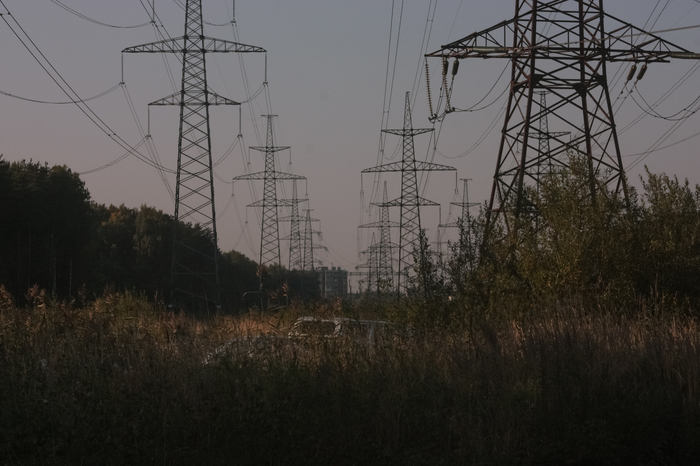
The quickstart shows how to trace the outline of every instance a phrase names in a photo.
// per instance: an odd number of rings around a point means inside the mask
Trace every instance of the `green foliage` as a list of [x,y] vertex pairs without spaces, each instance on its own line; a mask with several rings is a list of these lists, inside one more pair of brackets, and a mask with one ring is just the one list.
[[548,175],[537,188],[528,188],[525,195],[533,208],[525,208],[517,215],[510,211],[491,227],[488,242],[484,243],[485,219],[484,211],[461,230],[460,241],[451,245],[452,253],[444,266],[439,260],[422,269],[432,276],[424,281],[440,294],[445,290],[460,303],[460,310],[447,319],[447,311],[441,311],[448,321],[471,319],[475,316],[506,316],[529,315],[569,302],[592,303],[593,307],[607,306],[635,313],[639,303],[653,304],[654,312],[687,312],[700,306],[700,195],[700,187],[692,188],[687,181],[647,172],[641,195],[630,187],[628,204],[621,192],[602,182],[607,177],[597,173],[594,179],[595,198],[591,195],[592,187],[589,169],[584,158],[572,154],[567,168]]
[[[214,250],[211,232],[196,225],[181,223],[174,225],[173,218],[159,210],[144,205],[137,209],[93,203],[83,181],[68,168],[25,161],[10,163],[0,160],[0,264],[0,282],[22,300],[29,289],[36,285],[58,298],[80,296],[84,298],[101,294],[106,289],[137,290],[158,301],[169,297],[174,230],[182,242],[194,248]],[[258,288],[255,264],[240,253],[232,251],[220,256],[220,276],[222,287],[223,310],[245,309],[244,293]]]
[[0,281],[14,291],[26,291],[32,284],[39,283],[54,294],[70,288],[72,279],[69,274],[57,272],[71,269],[89,237],[91,215],[89,194],[80,178],[65,166],[55,166],[25,161],[9,163],[0,159],[0,214],[2,218],[0,225],[0,262],[4,265],[0,270]]

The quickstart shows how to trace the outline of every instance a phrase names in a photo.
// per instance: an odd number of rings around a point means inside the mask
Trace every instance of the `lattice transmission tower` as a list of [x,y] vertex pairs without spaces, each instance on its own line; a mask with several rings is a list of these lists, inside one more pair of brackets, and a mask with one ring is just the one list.
[[299,214],[299,204],[309,201],[306,199],[298,199],[297,180],[293,180],[293,192],[292,199],[287,200],[291,205],[291,215],[278,220],[281,222],[290,222],[290,235],[284,239],[289,241],[289,270],[303,270],[303,246],[302,235],[300,226],[302,221],[306,219]]
[[400,172],[402,179],[402,189],[400,198],[385,203],[377,204],[381,207],[400,207],[399,264],[397,290],[400,296],[406,294],[409,288],[409,280],[414,263],[414,253],[418,251],[423,254],[420,244],[421,225],[420,220],[420,206],[439,206],[439,204],[419,196],[418,172],[449,171],[457,171],[452,167],[426,162],[420,162],[415,160],[414,136],[434,131],[431,129],[413,129],[410,103],[410,92],[406,92],[405,100],[404,123],[403,129],[393,129],[381,130],[386,133],[403,137],[403,156],[401,161],[383,165],[363,170],[362,173]]
[[[476,252],[477,247],[473,238],[472,224],[473,218],[471,212],[471,208],[479,206],[479,203],[473,203],[469,201],[469,197],[468,182],[472,180],[464,177],[463,181],[462,202],[451,202],[452,206],[461,207],[461,214],[458,220],[448,223],[439,225],[438,229],[443,228],[458,228],[460,236],[457,245],[458,252],[460,256],[458,262],[460,264],[461,275],[472,269],[475,264]],[[441,252],[441,245],[439,247]]]
[[[175,198],[175,227],[171,274],[171,303],[201,309],[219,305],[218,240],[217,236],[209,114],[209,107],[213,105],[239,105],[239,103],[218,95],[210,90],[207,83],[206,53],[266,53],[263,48],[212,38],[204,36],[201,0],[186,0],[185,33],[183,37],[160,41],[124,49],[121,53],[173,53],[182,55],[182,75],[181,90],[148,105],[174,105],[180,107],[180,117]],[[210,233],[213,247],[205,247],[189,244],[179,235],[178,226],[179,221],[191,221]]]
[[[628,197],[627,188],[608,84],[607,63],[612,62],[652,63],[665,62],[672,58],[699,59],[698,55],[603,12],[603,0],[515,0],[515,14],[513,18],[444,46],[425,56],[459,60],[473,57],[506,59],[512,62],[510,90],[487,215],[486,239],[499,217],[504,220],[508,232],[513,230],[511,213],[516,217],[525,209],[534,207],[526,197],[525,186],[537,184],[538,168],[550,163],[553,168],[568,167],[568,159],[560,156],[570,150],[588,160],[590,200],[595,204],[598,191],[604,186],[611,186],[613,191]],[[548,137],[537,124],[547,118],[560,129],[569,129],[573,137],[566,141],[561,135]],[[536,91],[546,91],[553,97],[547,107],[537,100]],[[551,146],[543,151],[539,146],[544,140]]]
[[275,146],[273,132],[273,119],[278,115],[263,115],[267,120],[267,127],[266,146],[249,148],[264,153],[264,171],[234,177],[232,181],[253,180],[263,180],[263,199],[249,205],[249,207],[262,207],[261,241],[259,265],[281,265],[281,256],[279,232],[279,226],[278,207],[294,207],[294,203],[289,200],[277,198],[277,181],[304,180],[304,177],[276,170],[275,156],[277,152],[289,149],[289,146]]
[[371,238],[369,249],[361,252],[361,254],[367,256],[367,261],[364,263],[356,266],[355,269],[358,270],[366,269],[366,271],[361,274],[366,278],[358,280],[360,285],[367,285],[366,292],[369,296],[374,290],[378,296],[381,294],[380,282],[378,278],[379,272],[379,246],[376,241],[376,236],[373,231]]
[[[362,228],[379,229],[380,237],[379,243],[370,245],[368,253],[372,259],[372,253],[376,256],[370,262],[376,270],[370,268],[373,273],[368,278],[369,281],[368,288],[374,286],[379,294],[386,291],[393,289],[393,250],[398,246],[391,242],[391,228],[400,228],[400,223],[390,221],[388,202],[387,182],[384,182],[383,195],[383,199],[381,203],[374,203],[372,204],[380,209],[380,221],[361,225],[358,228]],[[374,243],[375,238],[374,233],[372,237]],[[363,264],[362,268],[366,268]]]
[[313,222],[320,222],[320,220],[311,217],[312,209],[306,209],[305,212],[304,231],[302,239],[303,243],[303,262],[302,269],[306,271],[314,271],[315,267],[314,250],[328,250],[325,246],[315,244],[312,237],[315,235],[321,238],[322,234],[321,232],[313,229]]

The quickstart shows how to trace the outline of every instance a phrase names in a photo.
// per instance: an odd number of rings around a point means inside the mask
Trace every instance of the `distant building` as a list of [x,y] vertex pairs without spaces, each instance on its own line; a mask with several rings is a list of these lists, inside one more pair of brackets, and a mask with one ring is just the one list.
[[336,298],[334,297],[346,298],[348,291],[348,272],[338,267],[331,267],[331,270],[327,267],[320,267],[318,270],[319,274],[321,297],[326,298]]

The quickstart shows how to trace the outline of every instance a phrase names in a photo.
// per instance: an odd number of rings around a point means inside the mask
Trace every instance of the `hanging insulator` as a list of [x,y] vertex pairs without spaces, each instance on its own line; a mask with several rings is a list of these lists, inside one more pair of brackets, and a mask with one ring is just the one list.
[[434,114],[430,84],[429,66],[427,60],[426,61],[425,65],[426,73],[426,78],[427,94],[429,106],[430,114],[430,118],[433,118]]
[[457,75],[459,67],[459,60],[456,59],[453,64],[452,73],[452,75],[453,77]]
[[449,63],[447,59],[445,58],[443,58],[443,68],[442,72],[443,76],[446,76],[448,72],[449,67]]
[[640,71],[637,77],[637,81],[641,80],[644,76],[647,70],[647,64],[645,63],[640,70]]
[[627,79],[628,82],[632,80],[633,79],[636,72],[637,68],[636,64],[633,64],[628,74]]

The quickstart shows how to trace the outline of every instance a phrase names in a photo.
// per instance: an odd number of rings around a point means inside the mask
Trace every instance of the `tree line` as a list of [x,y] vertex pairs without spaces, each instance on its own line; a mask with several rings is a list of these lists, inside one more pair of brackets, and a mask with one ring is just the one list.
[[[20,301],[30,288],[37,286],[58,299],[80,298],[85,300],[102,294],[106,289],[138,291],[153,299],[168,301],[169,297],[174,232],[181,242],[199,247],[206,245],[213,249],[211,234],[197,225],[174,221],[173,217],[147,205],[136,208],[99,204],[92,200],[83,180],[66,166],[53,166],[32,161],[8,162],[0,158],[0,282]],[[313,273],[287,270],[281,266],[261,267],[243,254],[234,250],[223,252],[218,249],[222,309],[229,310],[274,306],[302,296],[307,299],[318,298],[318,287]]]

